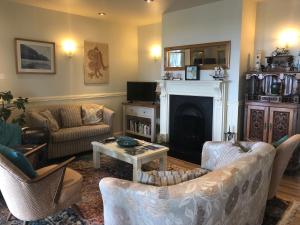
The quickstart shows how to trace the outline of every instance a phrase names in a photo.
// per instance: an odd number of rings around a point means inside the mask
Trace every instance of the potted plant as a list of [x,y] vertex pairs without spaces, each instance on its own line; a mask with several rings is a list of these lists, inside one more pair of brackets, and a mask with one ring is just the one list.
[[5,92],[0,92],[0,122],[7,122],[11,115],[14,110],[18,110],[22,112],[15,118],[12,119],[12,122],[15,123],[20,124],[18,125],[23,126],[25,123],[25,106],[28,102],[28,98],[26,98],[18,97],[18,98],[14,100],[14,98],[10,90]]

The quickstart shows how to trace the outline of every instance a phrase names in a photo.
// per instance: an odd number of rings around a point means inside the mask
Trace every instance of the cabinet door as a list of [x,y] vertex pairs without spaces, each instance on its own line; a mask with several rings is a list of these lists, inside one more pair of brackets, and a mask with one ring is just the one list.
[[296,119],[295,121],[294,117],[296,114],[293,109],[283,108],[270,107],[270,111],[269,130],[269,143],[271,143],[278,140],[282,137],[286,135],[292,136],[295,132],[293,120],[296,124]]
[[268,125],[267,127],[268,120],[268,114],[269,108],[267,107],[260,106],[248,105],[247,114],[246,136],[247,140],[256,141],[265,141],[266,143],[268,136]]

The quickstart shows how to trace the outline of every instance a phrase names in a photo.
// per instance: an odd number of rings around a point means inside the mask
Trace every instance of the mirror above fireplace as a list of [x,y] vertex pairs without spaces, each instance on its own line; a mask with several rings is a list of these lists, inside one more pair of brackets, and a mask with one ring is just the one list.
[[207,70],[214,69],[215,66],[221,66],[227,69],[230,67],[230,59],[231,41],[225,41],[223,42],[218,42],[201,44],[180,46],[172,47],[168,47],[164,49],[164,67],[165,71],[184,70],[186,65],[198,65],[203,70]]

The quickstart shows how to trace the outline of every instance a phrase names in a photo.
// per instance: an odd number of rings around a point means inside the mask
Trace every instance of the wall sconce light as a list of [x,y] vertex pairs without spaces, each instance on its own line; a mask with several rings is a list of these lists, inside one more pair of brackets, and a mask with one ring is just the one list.
[[161,46],[159,45],[153,45],[151,48],[151,57],[155,60],[153,61],[158,61],[160,59],[161,55]]
[[70,58],[74,55],[76,48],[76,43],[72,40],[66,40],[64,41],[63,42],[63,49],[67,56]]
[[297,44],[298,40],[300,36],[299,31],[298,31],[295,29],[286,29],[280,33],[279,38],[280,44],[284,47],[288,48],[293,45]]

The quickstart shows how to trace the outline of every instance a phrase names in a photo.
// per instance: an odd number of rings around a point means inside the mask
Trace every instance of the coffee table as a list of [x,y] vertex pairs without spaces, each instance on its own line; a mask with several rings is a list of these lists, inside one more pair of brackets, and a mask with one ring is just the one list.
[[133,165],[133,182],[137,182],[137,174],[138,170],[141,170],[141,166],[144,164],[154,160],[159,159],[160,165],[160,170],[166,170],[167,164],[167,153],[170,148],[163,146],[142,141],[139,142],[141,146],[154,146],[157,148],[154,150],[142,150],[139,154],[131,155],[131,149],[123,148],[119,146],[116,142],[106,143],[102,143],[95,141],[92,142],[93,150],[93,156],[94,168],[100,168],[100,155],[101,153],[119,160],[129,163]]

